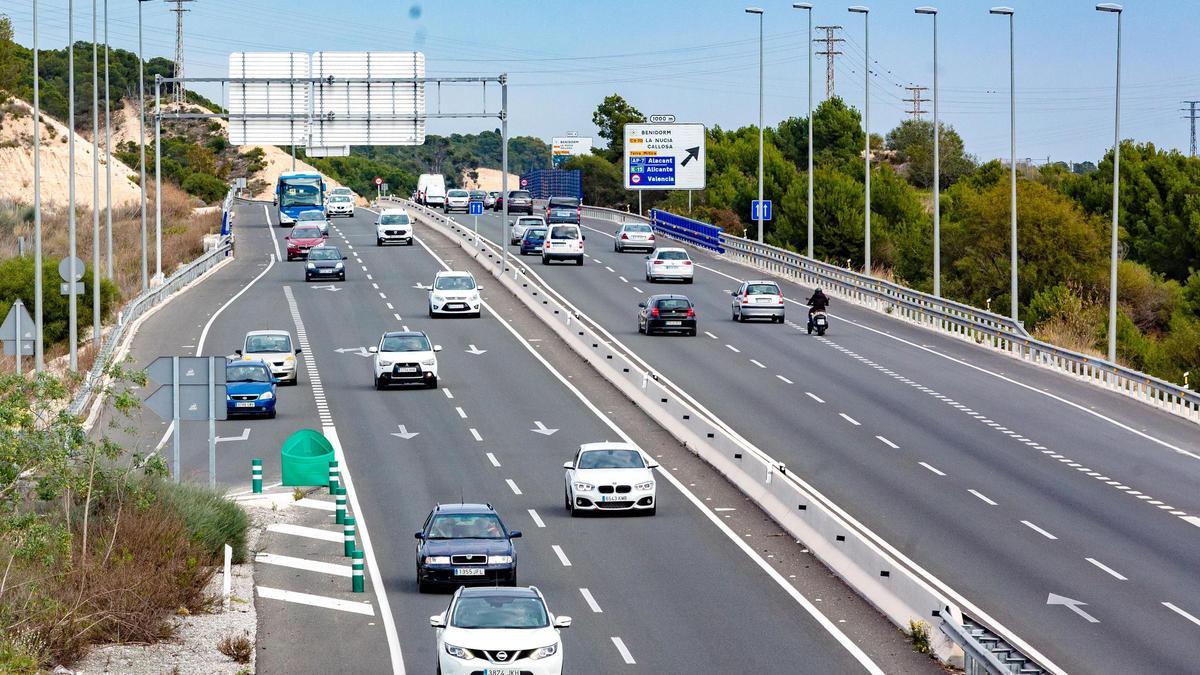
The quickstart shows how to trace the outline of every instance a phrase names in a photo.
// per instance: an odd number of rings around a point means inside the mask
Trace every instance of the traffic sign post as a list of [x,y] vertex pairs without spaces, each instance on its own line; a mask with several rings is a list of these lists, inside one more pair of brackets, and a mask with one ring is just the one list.
[[[706,130],[703,124],[683,124],[658,123],[654,124],[626,124],[624,128],[625,152],[623,166],[625,188],[633,190],[683,190],[702,189],[706,188],[705,152]],[[666,119],[672,116],[655,116]]]
[[381,198],[381,188],[383,181],[381,177],[377,176],[374,179],[374,183],[377,188],[377,203]]
[[470,201],[468,205],[468,210],[469,214],[474,216],[474,228],[475,244],[477,249],[480,248],[478,222],[478,218],[483,212],[483,202],[479,201]]
[[216,444],[215,421],[227,419],[225,367],[226,357],[193,357],[163,356],[156,359],[147,369],[148,378],[161,384],[145,401],[147,407],[162,418],[172,420],[173,472],[175,483],[180,482],[180,421],[209,421],[209,486],[215,489],[215,448]]
[[756,199],[752,200],[751,219],[755,221],[760,220],[760,209],[762,213],[761,220],[766,221],[772,220],[772,200],[766,200],[760,201]]
[[18,297],[14,302],[0,327],[0,339],[3,343],[4,355],[15,355],[15,371],[19,376],[22,371],[21,358],[25,356],[34,355],[35,325],[22,300]]

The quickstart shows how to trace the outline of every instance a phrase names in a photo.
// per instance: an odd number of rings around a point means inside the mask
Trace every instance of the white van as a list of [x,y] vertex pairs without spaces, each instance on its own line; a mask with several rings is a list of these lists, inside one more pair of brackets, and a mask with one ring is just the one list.
[[584,262],[584,236],[579,225],[571,224],[550,225],[543,245],[542,262],[545,266],[552,260],[574,260],[576,265],[582,266]]
[[431,208],[441,208],[445,206],[446,194],[445,178],[440,174],[422,174],[418,182],[419,202],[424,205]]

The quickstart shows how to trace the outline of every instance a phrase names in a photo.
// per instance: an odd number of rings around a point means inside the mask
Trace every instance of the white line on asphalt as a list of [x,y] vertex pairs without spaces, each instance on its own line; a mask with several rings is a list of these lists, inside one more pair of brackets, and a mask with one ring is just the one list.
[[638,293],[641,294],[645,292],[637,286],[633,286],[633,290]]
[[1084,559],[1086,560],[1095,566],[1119,580],[1126,582],[1127,578],[1114,570],[1095,559],[1089,557]]
[[521,495],[522,493],[520,489],[512,479],[505,479],[506,482],[515,495]]
[[612,267],[606,266],[606,268],[609,272],[614,273],[615,273],[615,269],[614,271]]
[[277,259],[282,259],[282,255],[280,249],[277,237],[272,225],[269,211],[267,205],[263,204],[264,213],[268,227],[268,232],[272,241]]
[[1183,610],[1172,603],[1168,602],[1162,602],[1164,606],[1195,624],[1200,626],[1200,619]]
[[880,435],[877,435],[876,438],[886,445],[894,449],[898,449],[899,446],[892,442],[888,439]]
[[781,375],[776,374],[778,375],[775,376],[780,380],[788,384],[793,384],[795,383],[791,380]]
[[[368,268],[364,265],[360,265],[362,269],[363,272],[366,272]],[[359,262],[361,262],[360,260]]]
[[986,503],[993,506],[997,506],[997,503],[980,492],[974,489],[968,489],[968,492]]
[[714,334],[708,331],[704,331],[706,335],[713,339],[718,339],[718,337]]
[[476,428],[469,428],[469,432],[470,432],[475,441],[480,442],[483,440],[480,434]]
[[814,400],[819,403],[825,403],[825,401],[816,395],[810,392],[805,392],[807,396],[808,396]]
[[1200,528],[1200,517],[1194,516],[1186,516],[1182,518],[1182,519]]
[[299,500],[294,501],[292,505],[319,510],[334,512],[336,508],[334,502],[323,501],[306,497]]
[[760,362],[755,359],[750,359],[750,362],[760,368],[766,368],[766,366]]
[[379,292],[379,295],[381,299],[385,299],[385,301],[387,297],[383,292]]
[[611,639],[626,664],[632,665],[637,664],[632,655],[620,637],[613,636]]
[[454,397],[451,391],[447,388],[443,388],[442,390],[448,399],[453,399]]
[[528,509],[528,512],[537,527],[541,528],[545,528],[545,524],[537,513],[534,509]]
[[551,547],[557,556],[564,567],[570,567],[571,563],[562,549],[559,545],[555,544]]
[[467,415],[462,407],[458,406],[456,406],[456,410],[461,419],[467,419]]
[[621,276],[618,277],[622,282],[627,283],[628,283],[628,281],[625,277]]
[[267,266],[261,272],[217,309],[205,324],[198,340],[196,351],[196,356],[201,356],[207,335],[215,319],[230,305],[235,301],[265,275],[273,266],[277,259],[272,255]]
[[1057,537],[1027,520],[1022,520],[1021,523],[1023,524],[1049,539],[1053,540],[1057,540]]
[[[361,614],[374,617],[374,608],[368,603],[354,602],[323,596],[285,590],[262,586],[257,586],[257,592],[260,597],[280,600],[313,606]],[[402,668],[398,672],[404,672]]]
[[839,415],[848,422],[856,426],[860,426],[860,423],[853,418],[848,415],[844,413],[839,413]]
[[585,601],[594,613],[603,613],[603,611],[596,601],[588,588],[580,588],[580,591]]
[[394,306],[390,302],[386,302],[388,303],[385,303],[386,307],[390,310],[394,310]]
[[275,523],[268,526],[268,531],[297,536],[333,542],[344,542],[344,534],[341,532],[337,532],[287,523]]
[[498,468],[501,467],[501,463],[499,461],[492,452],[487,452],[486,455],[489,461],[493,466]]
[[379,287],[378,283],[374,283],[373,281],[372,285],[375,290],[378,290],[379,288]]
[[367,274],[366,277],[367,280],[373,280],[373,276],[371,274]]
[[740,353],[740,350],[733,346],[729,344],[726,344],[725,347],[732,351],[736,353]]
[[351,577],[352,571],[350,566],[281,555],[277,555],[265,552],[260,552],[255,557],[255,563],[263,563],[345,577]]
[[919,464],[925,468],[939,476],[945,476],[946,474],[935,467],[923,461],[920,461]]
[[394,313],[393,315],[396,321],[402,321],[402,320],[401,316],[397,313]]

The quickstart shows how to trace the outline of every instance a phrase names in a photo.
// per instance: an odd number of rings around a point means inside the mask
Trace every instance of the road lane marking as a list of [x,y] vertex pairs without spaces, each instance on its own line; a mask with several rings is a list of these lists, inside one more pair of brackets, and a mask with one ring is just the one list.
[[395,320],[398,321],[402,321],[402,320],[401,316],[397,313],[394,313],[393,315]]
[[344,536],[342,532],[337,532],[287,523],[276,523],[268,526],[267,531],[333,542],[344,542]]
[[615,269],[614,271],[612,267],[606,266],[606,268],[609,272],[614,273],[615,273]]
[[256,586],[259,597],[274,599],[325,608],[361,614],[374,617],[374,608],[368,603],[354,602],[323,596],[261,586]]
[[750,362],[760,368],[766,368],[766,366],[760,362],[755,359],[750,359]]
[[265,552],[260,552],[255,557],[255,563],[262,563],[345,577],[351,577],[352,571],[350,565],[343,565],[301,558],[273,554]]
[[379,287],[378,283],[374,283],[373,281],[372,285],[375,290],[378,290],[379,288]]
[[1119,580],[1126,582],[1127,578],[1114,570],[1095,559],[1088,557],[1085,560]]
[[386,301],[387,296],[382,292],[380,292],[379,295],[381,299],[385,299]]
[[611,639],[626,664],[632,665],[637,664],[632,655],[620,637],[613,636]]
[[825,403],[825,401],[816,395],[811,392],[805,392],[807,396],[808,396],[814,400],[819,403]]
[[968,489],[968,492],[986,503],[992,506],[996,506],[998,504],[989,498],[978,491],[974,489]]
[[560,546],[555,543],[552,547],[554,552],[564,567],[568,567],[572,566],[570,561]]
[[451,391],[447,388],[443,388],[442,390],[448,399],[453,399],[454,397]]
[[470,432],[475,441],[480,442],[483,440],[480,434],[476,428],[469,428],[469,432]]
[[386,307],[390,310],[394,310],[394,306],[390,302],[386,302],[388,303],[385,303]]
[[456,410],[461,419],[467,419],[467,415],[462,407],[458,406],[456,406]]
[[920,461],[919,464],[925,468],[939,476],[945,476],[946,474],[935,467],[923,461]]
[[513,492],[517,495],[521,495],[522,493],[520,489],[512,479],[505,479],[507,484]]
[[545,528],[545,524],[537,512],[533,509],[528,509],[528,512],[531,518],[534,522],[537,527],[541,528]]
[[713,339],[719,339],[716,335],[708,331],[705,331],[705,335],[706,335]]
[[321,510],[330,512],[334,512],[336,508],[334,502],[323,501],[309,498],[302,498],[293,502],[293,505],[317,510]]
[[633,286],[633,290],[638,293],[641,294],[645,292],[637,286]]
[[848,422],[856,426],[862,425],[856,420],[848,415],[844,413],[839,413],[839,415]]
[[366,277],[367,280],[373,280],[373,276],[371,274],[367,274]]
[[1194,516],[1184,516],[1182,519],[1189,523],[1198,527],[1200,527],[1200,517]]
[[1057,537],[1027,520],[1020,521],[1020,522],[1030,528],[1049,539],[1053,540],[1057,540]]
[[888,439],[880,435],[877,435],[876,438],[886,445],[894,449],[898,449],[899,446],[892,442]]
[[580,591],[585,601],[594,613],[603,613],[603,611],[596,601],[588,588],[580,588]]
[[625,277],[621,276],[618,277],[622,282],[627,283],[628,283],[628,281]]
[[1172,603],[1168,602],[1163,602],[1162,604],[1169,609],[1195,624],[1200,626],[1200,619],[1183,610]]
[[788,384],[793,384],[795,383],[791,380],[781,375],[776,374],[778,375],[775,376],[780,380]]
[[501,465],[499,461],[492,452],[487,452],[486,456],[491,464],[495,467],[499,468]]
[[725,347],[732,351],[736,353],[740,353],[740,350],[733,346],[729,344],[726,344]]
[[264,215],[265,215],[268,228],[277,259],[282,259],[283,256],[280,250],[278,238],[274,230],[274,226],[272,225],[269,211],[267,205],[263,204]]

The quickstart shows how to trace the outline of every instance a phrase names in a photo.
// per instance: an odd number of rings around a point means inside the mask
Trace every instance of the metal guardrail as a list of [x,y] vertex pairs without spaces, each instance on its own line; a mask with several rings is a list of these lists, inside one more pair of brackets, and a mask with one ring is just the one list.
[[[1200,424],[1200,394],[1175,384],[1117,364],[1059,347],[1036,339],[1012,319],[967,305],[910,289],[897,284],[806,257],[800,254],[724,233],[722,240],[725,250],[723,257],[810,285],[818,285],[858,304],[946,334],[1000,351],[1015,358],[1064,373],[1082,381],[1110,390]],[[638,215],[596,207],[583,207],[584,217],[615,222],[654,222]]]
[[[1010,675],[1013,671],[994,654],[976,639],[966,627],[956,622],[947,620],[943,618],[939,623],[940,630],[963,650],[964,655],[963,672],[967,675]],[[1037,672],[1044,672],[1037,668]]]
[[[147,289],[130,301],[128,305],[118,312],[116,324],[102,344],[91,369],[86,373],[82,386],[66,409],[71,415],[79,415],[84,412],[100,384],[104,379],[106,369],[118,346],[124,338],[129,326],[140,316],[187,286],[222,260],[233,250],[232,239],[228,236],[223,236],[215,247],[176,271],[157,287]],[[233,190],[231,189],[222,203],[223,222],[232,217]]]
[[672,238],[721,254],[726,252],[723,246],[723,228],[714,226],[658,209],[652,209],[650,218],[653,229]]

